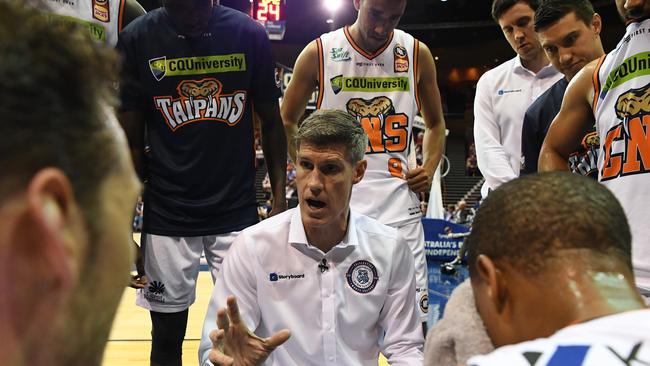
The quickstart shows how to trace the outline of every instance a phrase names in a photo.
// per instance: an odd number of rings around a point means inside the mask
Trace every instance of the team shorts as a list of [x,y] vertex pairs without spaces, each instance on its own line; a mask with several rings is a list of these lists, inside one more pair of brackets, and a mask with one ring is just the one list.
[[416,302],[418,305],[419,312],[422,322],[426,322],[428,318],[428,270],[425,252],[425,244],[423,227],[422,223],[419,219],[415,221],[402,222],[394,224],[389,224],[389,226],[396,228],[401,235],[406,239],[406,242],[414,256],[416,284]]
[[214,282],[222,264],[225,255],[234,239],[240,231],[225,234],[193,237],[173,237],[148,234],[143,233],[141,243],[144,256],[145,272],[149,281],[145,288],[137,290],[136,304],[151,311],[166,313],[180,312],[189,308],[195,301],[196,282],[200,268],[200,261],[202,253],[204,253]]

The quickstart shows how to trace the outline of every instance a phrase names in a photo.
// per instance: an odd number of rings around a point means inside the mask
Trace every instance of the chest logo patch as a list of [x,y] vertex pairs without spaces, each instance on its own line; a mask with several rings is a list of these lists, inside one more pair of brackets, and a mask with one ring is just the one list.
[[330,60],[336,62],[343,61],[347,61],[351,60],[350,52],[340,47],[336,47],[331,49],[329,53],[330,55]]
[[239,123],[245,112],[247,95],[245,91],[236,91],[232,94],[222,94],[222,83],[213,77],[197,80],[182,80],[177,87],[178,99],[170,96],[160,96],[154,97],[154,105],[162,114],[169,128],[174,131],[183,126],[200,121],[212,121],[225,123],[229,126],[233,126]]
[[409,72],[409,61],[408,54],[405,48],[401,44],[396,44],[393,51],[394,53],[394,72]]
[[346,276],[348,285],[355,291],[364,294],[371,292],[375,288],[379,278],[376,267],[371,262],[364,260],[360,260],[353,263],[348,270]]
[[92,7],[93,14],[93,18],[106,23],[110,22],[110,9],[109,0],[92,0],[93,9]]

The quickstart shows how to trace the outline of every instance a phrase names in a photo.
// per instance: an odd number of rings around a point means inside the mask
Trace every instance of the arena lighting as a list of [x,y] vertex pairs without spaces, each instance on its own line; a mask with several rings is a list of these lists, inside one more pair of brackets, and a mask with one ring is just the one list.
[[335,12],[336,11],[340,8],[342,4],[342,0],[324,0],[323,4],[325,8],[331,12]]

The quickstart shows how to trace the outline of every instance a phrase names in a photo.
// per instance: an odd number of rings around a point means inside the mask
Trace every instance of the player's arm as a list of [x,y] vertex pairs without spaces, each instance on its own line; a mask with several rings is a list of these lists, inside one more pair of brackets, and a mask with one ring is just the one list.
[[593,97],[594,93],[592,77],[597,65],[598,59],[583,68],[570,82],[565,93],[560,111],[552,123],[541,148],[538,166],[539,171],[568,170],[568,157],[580,143],[582,137],[590,130],[594,123],[594,118],[592,110]]
[[510,163],[510,159],[506,153],[500,137],[500,127],[497,122],[493,109],[492,96],[492,80],[489,79],[489,74],[485,74],[479,79],[474,104],[474,113],[475,117],[474,132],[476,150],[478,167],[485,178],[489,188],[494,189],[503,183],[516,178],[518,174],[513,169]]
[[425,130],[423,142],[423,166],[410,170],[406,176],[407,182],[412,191],[417,193],[429,191],[432,179],[435,173],[443,153],[445,137],[445,123],[442,108],[439,89],[437,83],[437,76],[435,63],[432,55],[428,47],[419,41],[417,70],[416,71],[417,87],[421,113],[425,123]]
[[289,153],[292,160],[296,162],[296,149],[294,143],[294,138],[297,132],[299,122],[304,113],[310,97],[319,82],[319,55],[317,41],[312,41],[300,54],[294,66],[293,74],[284,95],[281,109],[281,113],[286,133],[289,149]]
[[121,16],[123,21],[119,22],[120,27],[117,32],[121,32],[124,27],[125,27],[139,16],[146,14],[146,12],[142,6],[135,0],[125,0],[123,13],[119,15]]
[[271,216],[286,210],[287,206],[286,199],[286,181],[287,146],[285,132],[280,115],[279,105],[277,100],[260,103],[255,104],[255,111],[261,119],[261,131],[262,145],[264,156],[267,166],[273,194],[273,206],[269,215]]

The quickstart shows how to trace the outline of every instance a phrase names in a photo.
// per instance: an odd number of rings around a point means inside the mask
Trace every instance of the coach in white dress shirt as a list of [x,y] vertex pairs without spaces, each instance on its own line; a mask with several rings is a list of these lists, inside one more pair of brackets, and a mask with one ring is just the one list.
[[368,137],[355,119],[342,111],[317,111],[302,123],[296,138],[297,152],[297,184],[300,201],[299,206],[244,230],[235,241],[218,276],[206,318],[199,353],[201,365],[249,365],[260,364],[284,366],[301,365],[376,365],[380,350],[392,365],[422,365],[423,338],[415,302],[414,263],[412,254],[397,231],[370,218],[350,211],[349,203],[352,187],[363,178],[367,162],[363,159]]

